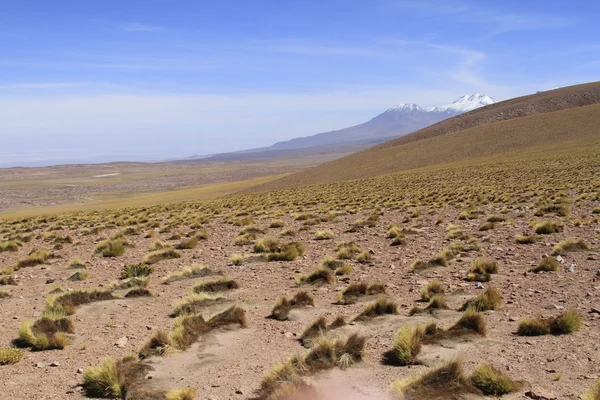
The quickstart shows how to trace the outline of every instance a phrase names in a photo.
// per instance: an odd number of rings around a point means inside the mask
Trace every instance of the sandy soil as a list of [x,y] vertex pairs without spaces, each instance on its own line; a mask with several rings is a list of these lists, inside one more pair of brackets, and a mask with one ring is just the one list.
[[[461,355],[468,371],[481,361],[490,362],[513,377],[544,388],[558,399],[575,399],[600,377],[600,314],[590,312],[593,307],[600,308],[600,245],[598,224],[566,228],[566,232],[544,236],[540,243],[525,245],[515,244],[516,233],[532,232],[527,224],[533,212],[521,218],[514,214],[507,214],[508,221],[487,232],[477,231],[484,219],[458,221],[458,210],[448,208],[435,215],[426,214],[403,224],[406,213],[386,212],[376,226],[353,233],[345,232],[361,215],[346,215],[331,223],[324,223],[299,233],[295,239],[303,242],[307,249],[306,255],[292,262],[251,262],[238,266],[227,265],[231,253],[252,253],[252,246],[237,247],[232,244],[240,228],[216,220],[209,225],[210,238],[195,249],[182,251],[182,259],[159,261],[151,278],[152,297],[103,301],[80,307],[73,318],[76,330],[70,345],[65,350],[26,352],[22,361],[14,365],[0,367],[0,389],[5,399],[83,399],[82,376],[77,369],[97,364],[107,356],[119,357],[137,350],[156,329],[170,330],[174,320],[169,317],[173,303],[185,297],[194,280],[186,280],[167,285],[161,285],[161,277],[196,263],[222,270],[239,282],[240,288],[223,294],[247,311],[248,328],[217,331],[203,337],[185,352],[149,359],[154,370],[148,374],[148,386],[160,389],[191,387],[198,389],[199,399],[240,399],[253,397],[264,373],[277,363],[294,354],[306,351],[297,340],[302,330],[321,314],[331,322],[339,313],[348,318],[360,311],[371,298],[365,298],[353,305],[335,305],[337,292],[353,281],[380,281],[386,284],[388,295],[399,303],[400,314],[352,324],[333,332],[340,337],[358,331],[368,337],[365,361],[344,371],[334,370],[311,377],[310,381],[327,393],[327,398],[381,399],[389,397],[389,387],[394,380],[414,375],[443,360]],[[52,284],[46,283],[50,278],[63,288],[99,288],[117,279],[124,264],[139,263],[155,238],[146,239],[141,235],[128,237],[135,244],[121,257],[106,259],[93,256],[97,239],[70,231],[76,243],[56,252],[61,256],[45,265],[21,269],[14,274],[19,285],[2,287],[13,297],[0,300],[0,347],[9,347],[21,323],[40,315]],[[448,302],[452,309],[460,307],[464,300],[481,292],[474,283],[463,281],[469,263],[480,256],[498,260],[501,269],[485,287],[494,286],[503,294],[505,304],[502,310],[485,312],[490,334],[484,338],[471,337],[424,346],[419,358],[423,365],[404,367],[383,365],[381,356],[391,348],[395,332],[405,324],[417,325],[433,320],[446,327],[458,318],[459,311],[447,310],[434,315],[407,316],[409,311],[419,298],[421,288],[434,277],[447,287]],[[281,322],[266,318],[279,297],[297,292],[294,279],[297,273],[313,271],[326,255],[334,255],[337,242],[350,240],[375,253],[373,263],[365,265],[350,261],[355,270],[331,286],[304,286],[315,299],[315,307],[294,310],[290,321]],[[453,222],[478,238],[483,250],[453,259],[449,265],[414,275],[407,270],[416,258],[429,259],[449,244],[445,226]],[[584,320],[581,330],[573,334],[561,336],[519,337],[514,334],[519,319],[526,317],[550,317],[570,309],[578,310]],[[584,238],[592,247],[592,251],[571,253],[564,257],[563,267],[555,273],[526,273],[559,241],[568,237]],[[416,227],[417,233],[407,236],[407,245],[391,248],[385,234],[389,223]],[[0,267],[11,266],[35,247],[50,247],[39,238],[17,251],[0,253]],[[79,255],[86,263],[90,278],[81,282],[66,281],[72,271],[65,268],[67,260]],[[318,241],[313,239],[315,230],[332,229],[336,235],[334,240]],[[591,207],[579,205],[571,212],[576,215],[591,215]],[[285,228],[300,228],[302,222],[287,218]],[[207,317],[227,306],[220,305],[204,312]],[[508,399],[523,399],[524,389]],[[270,229],[267,235],[276,236],[281,229]],[[446,218],[443,224],[434,223],[441,216]],[[172,234],[160,234],[163,240]],[[574,272],[567,271],[575,263]],[[59,366],[47,366],[55,361]],[[498,211],[486,210],[488,215]]]

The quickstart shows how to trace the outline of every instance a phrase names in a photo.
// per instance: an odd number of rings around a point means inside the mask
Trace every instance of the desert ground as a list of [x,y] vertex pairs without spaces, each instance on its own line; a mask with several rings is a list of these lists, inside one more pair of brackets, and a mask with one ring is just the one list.
[[[204,399],[285,398],[385,399],[475,399],[499,396],[498,380],[482,385],[475,372],[481,363],[492,366],[496,378],[502,376],[507,399],[578,399],[600,379],[600,152],[588,144],[574,156],[561,149],[539,153],[505,155],[500,159],[443,165],[368,179],[162,205],[90,211],[1,220],[0,261],[3,283],[0,304],[0,348],[9,353],[0,369],[0,385],[5,399],[80,399],[94,397],[144,399]],[[450,381],[418,380],[421,374],[459,365]],[[362,291],[339,293],[364,282]]]
[[217,162],[204,162],[200,160],[173,162],[142,163],[124,162],[101,164],[62,165],[46,167],[24,168],[20,167],[0,169],[0,215],[6,217],[29,216],[61,212],[125,207],[131,205],[150,205],[195,199],[212,198],[235,192],[254,185],[261,184],[339,157],[346,153],[332,152],[325,154],[307,154],[289,159],[281,159]]

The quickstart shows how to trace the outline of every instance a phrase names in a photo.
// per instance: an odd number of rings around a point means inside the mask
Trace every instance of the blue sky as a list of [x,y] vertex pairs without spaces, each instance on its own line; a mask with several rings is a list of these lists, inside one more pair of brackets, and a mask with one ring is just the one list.
[[147,160],[244,149],[357,124],[398,103],[417,103],[424,106],[445,104],[466,93],[481,92],[500,100],[555,87],[597,80],[600,67],[600,35],[596,26],[600,5],[594,1],[575,1],[366,0],[362,1],[312,0],[172,0],[168,1],[58,0],[48,1],[0,0],[0,166],[72,161]]

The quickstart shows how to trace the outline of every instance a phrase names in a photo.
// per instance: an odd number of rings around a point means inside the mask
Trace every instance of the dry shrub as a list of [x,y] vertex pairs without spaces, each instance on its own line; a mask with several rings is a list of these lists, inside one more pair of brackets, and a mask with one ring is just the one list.
[[169,275],[163,279],[163,284],[169,284],[181,280],[199,278],[221,273],[213,270],[202,265],[193,265],[187,268]]
[[491,310],[496,310],[502,307],[503,303],[502,297],[497,289],[490,287],[484,292],[472,299],[464,303],[461,310],[466,310],[470,308],[480,312]]
[[397,308],[397,304],[393,301],[384,296],[379,296],[376,301],[367,305],[360,314],[356,315],[353,319],[353,321],[364,321],[380,316],[388,314],[389,315],[394,315],[398,313]]
[[208,278],[199,282],[192,287],[192,291],[195,293],[208,292],[215,292],[228,290],[235,289],[239,288],[239,284],[234,280],[226,276],[223,276],[215,278]]
[[470,281],[487,282],[491,279],[491,274],[496,274],[498,271],[498,266],[497,262],[493,260],[481,259],[476,259],[472,264],[469,269],[467,273],[466,280]]

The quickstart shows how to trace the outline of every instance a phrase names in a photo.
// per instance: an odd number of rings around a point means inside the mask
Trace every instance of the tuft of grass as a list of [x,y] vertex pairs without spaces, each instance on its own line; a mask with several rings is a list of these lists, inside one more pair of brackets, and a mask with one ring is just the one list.
[[193,294],[187,297],[183,300],[175,305],[173,312],[171,316],[175,317],[184,315],[188,315],[200,313],[202,309],[208,306],[225,300],[225,298],[220,296],[211,296],[204,293],[197,294]]
[[[589,389],[589,390],[584,393],[581,399],[582,400],[600,400],[600,381],[599,381],[594,385]],[[600,213],[600,208],[599,211],[598,213]]]
[[331,230],[324,230],[322,231],[317,231],[315,234],[315,240],[329,240],[334,238],[335,236],[334,232]]
[[45,263],[52,255],[51,253],[44,249],[38,249],[31,252],[26,258],[18,260],[15,266],[15,270],[17,270],[26,267],[31,267]]
[[126,298],[143,297],[147,297],[151,296],[151,292],[148,289],[144,288],[137,287],[130,290],[123,296]]
[[85,269],[86,267],[85,263],[79,258],[77,256],[69,261],[66,267],[68,269]]
[[115,257],[122,256],[125,251],[125,246],[129,242],[124,238],[117,239],[111,239],[105,240],[99,243],[95,249],[95,253],[99,254],[103,257]]
[[142,380],[151,367],[142,363],[134,356],[128,356],[118,360],[108,358],[104,359],[99,366],[92,366],[84,369],[83,376],[83,386],[88,396],[93,397],[118,398],[125,398],[126,393],[128,396],[133,394],[133,389],[138,382]]
[[461,309],[463,311],[471,308],[477,311],[482,312],[490,310],[496,310],[502,307],[503,303],[502,297],[497,289],[490,287],[484,292],[472,299],[464,303]]
[[280,228],[284,226],[285,226],[285,222],[283,220],[279,219],[274,219],[270,222],[269,227],[272,228]]
[[549,334],[551,333],[555,335],[570,334],[580,329],[582,323],[580,314],[573,310],[563,313],[556,317],[545,319],[524,319],[519,322],[517,334],[523,336],[537,336]]
[[262,239],[257,240],[254,246],[254,253],[273,253],[278,251],[280,247],[280,244],[277,238],[267,237]]
[[544,234],[544,235],[562,232],[564,230],[564,226],[561,224],[556,222],[546,221],[545,222],[541,222],[534,225],[534,229],[535,233],[540,234]]
[[65,334],[75,332],[73,324],[71,320],[64,316],[56,318],[49,316],[44,316],[36,320],[24,322],[19,328],[19,336],[18,341],[19,345],[26,347],[30,347],[35,351],[39,351],[57,349],[64,349],[69,342]]
[[226,276],[221,276],[214,278],[208,278],[204,280],[199,282],[192,287],[192,292],[197,294],[203,292],[215,292],[228,290],[235,289],[239,288],[239,284],[234,280]]
[[83,378],[83,386],[89,396],[100,397],[109,397],[114,398],[121,397],[122,392],[120,382],[117,363],[113,358],[106,358],[100,365],[86,368],[84,369]]
[[487,282],[491,279],[491,274],[496,274],[498,271],[498,266],[497,262],[493,260],[481,259],[476,259],[471,265],[467,273],[466,280],[470,281]]
[[360,253],[359,253],[356,258],[356,261],[362,264],[370,263],[372,260],[372,256],[370,252],[368,251],[364,251]]
[[573,310],[569,310],[564,313],[553,319],[550,325],[550,329],[552,333],[556,335],[569,334],[574,332],[580,329],[581,325],[581,319],[580,314]]
[[212,270],[203,265],[198,265],[197,264],[177,272],[173,273],[169,275],[163,279],[163,284],[169,284],[178,281],[182,280],[199,278],[218,274],[218,272]]
[[387,354],[388,358],[388,361],[401,366],[413,364],[416,362],[416,358],[420,351],[422,345],[421,343],[422,333],[419,328],[413,328],[409,326],[405,326],[399,330],[394,340],[393,349]]
[[2,290],[0,290],[0,299],[5,298],[10,298],[11,296],[9,292]]
[[9,240],[11,241],[0,242],[0,253],[5,252],[17,252],[21,245],[22,245],[21,242],[14,240]]
[[15,364],[21,360],[23,356],[23,351],[18,349],[10,348],[0,348],[0,366]]
[[456,359],[448,361],[437,367],[428,370],[419,376],[396,381],[392,385],[392,391],[396,398],[404,400],[455,399],[461,398],[461,395],[470,393],[477,394],[477,389],[473,388],[469,381],[464,374],[461,360]]
[[231,265],[238,266],[243,264],[245,260],[245,257],[241,254],[232,254],[230,257],[229,261]]
[[517,334],[521,336],[537,336],[546,335],[550,333],[550,329],[548,325],[547,321],[539,319],[524,319],[519,322],[517,330]]
[[541,272],[553,272],[559,270],[560,266],[560,263],[553,257],[544,257],[535,268],[532,269],[532,272],[538,273]]
[[532,244],[537,242],[538,241],[538,237],[530,235],[516,235],[515,237],[516,243],[521,244]]
[[271,312],[270,317],[280,321],[284,321],[288,319],[288,315],[292,308],[290,301],[283,295],[275,304]]
[[337,245],[337,259],[351,259],[356,255],[362,252],[362,250],[359,245],[354,242],[342,242]]
[[169,391],[166,395],[166,400],[195,400],[197,397],[197,393],[195,389],[189,388],[185,388],[187,389],[176,389]]
[[516,391],[520,386],[508,376],[491,365],[486,363],[480,363],[475,369],[470,376],[470,380],[474,387],[480,390],[485,396],[501,396]]
[[297,286],[308,284],[331,284],[335,283],[335,278],[332,272],[328,268],[320,267],[315,270],[309,274],[301,274],[296,276],[295,280]]
[[398,313],[397,304],[393,301],[384,296],[379,296],[376,301],[367,305],[360,314],[356,315],[353,319],[353,321],[364,321],[380,316],[388,314],[394,315]]
[[17,285],[17,282],[12,275],[7,275],[3,276],[0,276],[0,285]]
[[305,249],[302,243],[298,242],[293,242],[284,245],[280,247],[278,251],[267,254],[266,261],[291,261],[295,260],[299,256],[305,255]]
[[200,313],[181,317],[175,321],[174,328],[170,335],[170,341],[177,349],[182,350],[186,349],[197,340],[199,336],[213,330],[224,326],[236,324],[243,328],[247,327],[247,323],[244,309],[234,305],[226,310],[213,316],[206,322]]
[[309,326],[305,328],[300,337],[300,341],[304,347],[312,347],[313,345],[320,337],[325,335],[327,331],[327,322],[324,316],[320,316],[312,322]]
[[263,378],[259,391],[261,398],[284,400],[290,394],[296,395],[300,393],[307,393],[306,384],[302,381],[302,376],[310,375],[320,371],[337,367],[341,369],[347,368],[353,364],[362,361],[366,339],[354,333],[350,337],[333,340],[323,337],[303,356],[294,356],[282,363],[276,364]]
[[95,290],[74,290],[62,293],[49,297],[47,301],[47,310],[58,310],[67,314],[70,315],[75,313],[75,308],[80,305],[98,301],[109,300],[116,298],[111,290]]
[[145,255],[144,259],[144,263],[149,264],[154,264],[160,261],[168,259],[173,259],[180,258],[181,254],[172,248],[164,248],[164,249],[153,251]]
[[293,297],[290,302],[292,306],[293,307],[297,307],[314,306],[314,300],[312,296],[305,291],[298,291]]
[[490,215],[489,217],[488,215],[487,222],[497,223],[495,222],[503,222],[507,219],[501,216],[495,215]]
[[485,223],[481,225],[478,229],[478,230],[483,232],[486,231],[492,230],[495,228],[495,224],[492,222],[485,222]]
[[482,336],[486,336],[487,332],[487,326],[484,318],[482,314],[472,308],[468,308],[468,309],[464,311],[458,321],[452,326],[447,330],[450,332],[458,332],[471,331],[476,333]]
[[296,236],[296,231],[292,229],[285,229],[287,230],[283,230],[278,234],[281,236],[293,237]]
[[129,265],[125,265],[122,270],[120,275],[120,279],[126,279],[136,277],[147,277],[153,272],[153,268],[149,265],[144,263]]
[[175,248],[180,250],[193,249],[197,247],[198,245],[198,237],[194,236],[186,240],[184,240],[176,245]]
[[445,291],[443,287],[440,282],[436,279],[435,279],[431,281],[423,288],[423,289],[421,293],[421,300],[424,301],[430,301],[433,296],[436,295],[441,294],[443,295]]
[[560,242],[554,246],[552,255],[566,255],[568,252],[587,251],[591,249],[589,245],[580,239],[570,238]]
[[352,304],[356,302],[361,296],[365,296],[385,293],[385,286],[378,282],[373,282],[368,284],[363,282],[359,282],[351,284],[340,292],[338,294],[338,304]]
[[169,335],[167,332],[160,330],[154,333],[146,342],[142,348],[139,351],[138,355],[140,359],[144,359],[151,356],[161,356],[165,354],[169,349],[173,347],[173,344]]

